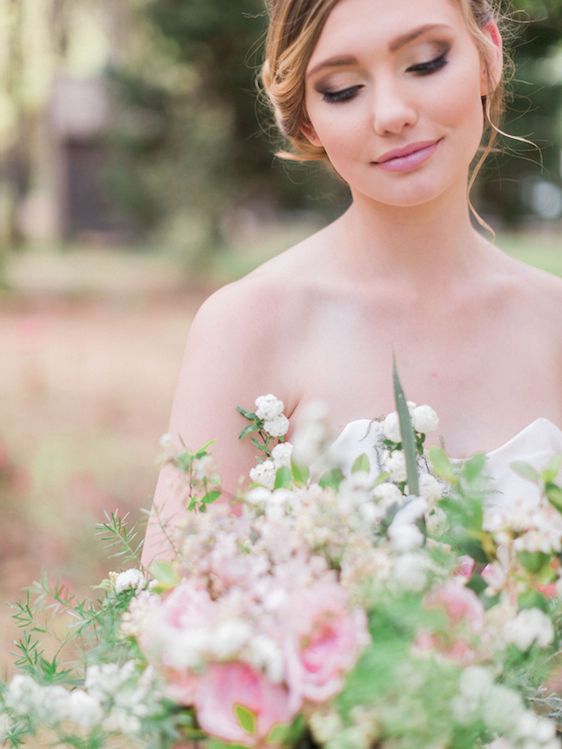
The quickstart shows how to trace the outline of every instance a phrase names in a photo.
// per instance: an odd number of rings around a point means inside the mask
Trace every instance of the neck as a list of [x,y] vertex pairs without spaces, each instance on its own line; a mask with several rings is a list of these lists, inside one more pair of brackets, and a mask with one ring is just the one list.
[[339,245],[344,256],[345,266],[353,276],[365,282],[375,281],[398,285],[401,289],[424,290],[454,286],[475,274],[488,246],[471,225],[467,204],[465,184],[460,185],[432,202],[408,208],[381,205],[362,195],[354,195],[353,203],[339,221],[342,240]]

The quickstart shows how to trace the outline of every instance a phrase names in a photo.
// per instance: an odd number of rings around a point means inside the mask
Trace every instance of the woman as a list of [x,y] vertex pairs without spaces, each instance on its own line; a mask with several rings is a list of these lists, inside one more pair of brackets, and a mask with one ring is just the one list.
[[[238,481],[256,461],[252,445],[236,440],[242,424],[234,405],[251,407],[257,395],[272,392],[282,399],[292,424],[309,400],[325,400],[337,431],[393,409],[392,355],[395,351],[405,391],[414,402],[431,404],[440,415],[440,431],[449,454],[463,458],[478,450],[493,454],[525,437],[562,449],[562,281],[509,258],[472,227],[467,188],[480,144],[492,141],[502,112],[503,68],[502,41],[491,0],[284,0],[271,0],[269,32],[262,78],[280,127],[295,159],[325,159],[349,187],[353,201],[348,210],[330,225],[210,297],[199,310],[190,332],[171,417],[170,432],[193,449],[216,437],[213,451],[227,495],[235,492]],[[183,509],[166,468],[159,479],[155,500],[161,522],[173,521]],[[143,562],[166,555],[167,544],[155,521],[148,530]]]

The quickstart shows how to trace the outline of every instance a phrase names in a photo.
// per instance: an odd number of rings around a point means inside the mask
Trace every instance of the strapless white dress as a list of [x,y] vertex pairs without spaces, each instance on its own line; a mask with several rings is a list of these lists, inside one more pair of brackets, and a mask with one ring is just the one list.
[[[539,498],[538,488],[514,472],[510,466],[514,461],[525,461],[540,471],[556,455],[562,454],[562,429],[546,418],[541,417],[529,424],[503,445],[486,454],[486,472],[490,482],[490,501],[497,502],[513,500],[523,492],[527,498]],[[375,446],[380,438],[380,425],[368,419],[358,419],[348,423],[330,446],[329,451],[332,457],[336,459],[344,471],[349,470],[358,456],[363,453],[367,454],[371,463],[371,474],[375,475],[380,471]],[[450,458],[459,464],[463,459]],[[558,478],[562,481],[562,470]]]

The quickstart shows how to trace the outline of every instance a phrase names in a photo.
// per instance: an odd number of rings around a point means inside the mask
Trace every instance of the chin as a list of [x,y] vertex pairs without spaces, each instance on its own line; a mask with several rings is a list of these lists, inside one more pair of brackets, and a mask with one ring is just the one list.
[[442,196],[447,190],[447,186],[437,184],[433,179],[431,184],[411,186],[405,189],[405,185],[394,190],[390,189],[383,192],[366,189],[360,192],[364,197],[377,203],[382,206],[388,206],[394,208],[413,208],[428,204],[433,202]]

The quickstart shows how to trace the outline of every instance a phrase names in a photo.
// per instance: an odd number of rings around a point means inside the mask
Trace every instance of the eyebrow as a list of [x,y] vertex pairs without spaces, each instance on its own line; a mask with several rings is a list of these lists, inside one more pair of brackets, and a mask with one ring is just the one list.
[[[390,52],[395,52],[424,34],[432,30],[439,29],[450,29],[451,27],[446,24],[439,23],[433,24],[425,24],[414,29],[396,38],[388,46]],[[342,67],[357,64],[357,58],[352,55],[344,55],[330,58],[323,61],[314,66],[307,74],[307,78],[322,69],[330,67]]]

